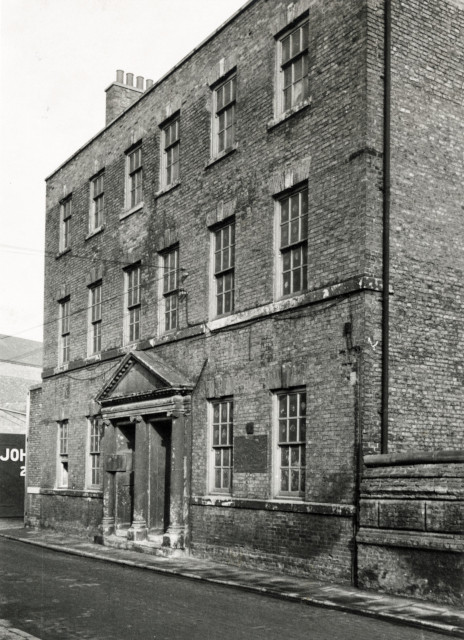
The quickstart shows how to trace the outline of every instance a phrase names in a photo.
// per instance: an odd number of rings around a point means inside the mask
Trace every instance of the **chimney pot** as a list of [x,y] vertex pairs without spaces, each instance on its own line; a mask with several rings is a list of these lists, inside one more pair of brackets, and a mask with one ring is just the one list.
[[148,89],[152,86],[153,86],[154,83],[152,79],[146,79],[146,89]]
[[129,86],[133,86],[134,73],[126,73],[126,85]]
[[124,71],[122,70],[117,70],[116,73],[116,82],[123,84],[124,84]]
[[144,77],[140,76],[137,76],[136,81],[136,87],[139,89],[143,90],[144,86]]

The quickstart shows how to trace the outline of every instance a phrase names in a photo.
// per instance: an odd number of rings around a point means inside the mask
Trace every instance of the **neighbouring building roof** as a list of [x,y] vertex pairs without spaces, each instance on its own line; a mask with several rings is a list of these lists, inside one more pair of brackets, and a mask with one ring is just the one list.
[[4,361],[21,364],[40,367],[42,366],[43,352],[43,343],[38,341],[0,334],[0,361]]

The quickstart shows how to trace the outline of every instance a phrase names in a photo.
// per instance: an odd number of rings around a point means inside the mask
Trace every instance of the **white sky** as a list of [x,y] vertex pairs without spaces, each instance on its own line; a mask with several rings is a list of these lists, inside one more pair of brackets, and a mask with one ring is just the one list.
[[1,127],[0,250],[0,332],[42,341],[44,223],[45,219],[45,178],[85,142],[103,128],[105,119],[105,90],[115,79],[117,69],[157,80],[244,4],[246,0],[0,0],[1,77],[0,82]]

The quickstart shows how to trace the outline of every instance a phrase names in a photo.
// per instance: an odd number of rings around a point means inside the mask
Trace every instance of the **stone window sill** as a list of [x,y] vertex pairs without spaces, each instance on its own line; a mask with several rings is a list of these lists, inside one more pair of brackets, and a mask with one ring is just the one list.
[[89,232],[85,238],[85,241],[103,232],[105,228],[105,226],[103,225]]
[[302,102],[296,105],[290,109],[277,116],[271,120],[267,124],[267,130],[269,131],[288,119],[294,115],[300,112],[310,106],[312,101],[310,97]]
[[178,181],[174,183],[163,187],[153,195],[156,199],[172,191],[181,185],[181,181]]
[[57,259],[61,258],[61,257],[70,252],[71,252],[71,247],[67,247],[67,248],[60,251],[58,253],[55,257]]
[[144,205],[144,202],[142,201],[130,209],[126,210],[119,214],[119,219],[122,220],[128,217],[142,209]]
[[226,150],[215,156],[210,158],[208,162],[206,163],[205,168],[206,169],[215,164],[224,158],[229,156],[235,152],[237,151],[238,146],[236,143],[234,146],[229,149]]

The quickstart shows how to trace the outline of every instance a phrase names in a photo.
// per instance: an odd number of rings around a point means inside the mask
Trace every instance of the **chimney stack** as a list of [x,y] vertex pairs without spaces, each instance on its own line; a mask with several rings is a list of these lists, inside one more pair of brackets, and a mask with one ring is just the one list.
[[143,94],[143,90],[144,79],[141,75],[137,77],[137,85],[134,87],[134,74],[130,73],[126,73],[126,81],[124,82],[124,70],[116,70],[116,81],[109,86],[106,90],[106,124],[108,124],[121,114]]

